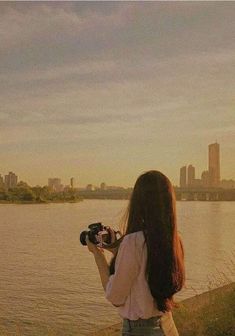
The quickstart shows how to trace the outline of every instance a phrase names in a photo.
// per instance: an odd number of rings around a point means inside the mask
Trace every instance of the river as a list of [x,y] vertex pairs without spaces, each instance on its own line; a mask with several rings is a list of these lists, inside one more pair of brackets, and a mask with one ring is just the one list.
[[[51,335],[62,336],[89,335],[90,332],[119,321],[118,315],[115,308],[105,300],[98,272],[95,266],[93,258],[86,248],[81,245],[79,240],[80,232],[87,228],[88,224],[99,221],[116,228],[127,205],[127,200],[86,200],[80,203],[70,204],[13,205],[0,205],[0,335],[19,335],[42,336]],[[207,290],[235,280],[234,273],[235,257],[234,244],[235,222],[235,202],[177,202],[178,228],[182,236],[185,248],[187,278],[186,287],[178,296],[179,301]]]

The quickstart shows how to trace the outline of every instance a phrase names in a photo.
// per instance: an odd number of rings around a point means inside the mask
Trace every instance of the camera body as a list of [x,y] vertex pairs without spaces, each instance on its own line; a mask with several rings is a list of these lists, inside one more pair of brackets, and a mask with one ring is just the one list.
[[111,242],[111,234],[107,227],[105,226],[100,222],[96,223],[93,223],[88,226],[89,230],[90,231],[82,231],[80,235],[80,241],[83,246],[87,245],[86,242],[86,237],[87,235],[89,239],[93,244],[102,246],[103,243],[108,244],[112,243]]

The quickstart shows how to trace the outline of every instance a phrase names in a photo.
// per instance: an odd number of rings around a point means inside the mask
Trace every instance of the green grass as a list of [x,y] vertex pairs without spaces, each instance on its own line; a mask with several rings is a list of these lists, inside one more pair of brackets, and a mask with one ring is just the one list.
[[191,299],[186,300],[180,304],[180,308],[174,312],[174,318],[180,334],[180,336],[235,336],[235,285],[234,283],[197,296]]

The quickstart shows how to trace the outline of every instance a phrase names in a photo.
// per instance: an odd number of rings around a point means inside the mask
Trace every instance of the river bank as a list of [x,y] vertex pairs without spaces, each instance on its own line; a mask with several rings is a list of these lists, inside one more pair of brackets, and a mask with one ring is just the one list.
[[19,205],[29,205],[33,204],[37,205],[44,204],[55,204],[72,203],[78,203],[83,201],[83,199],[81,197],[80,199],[72,200],[49,200],[41,201],[43,200],[37,201],[38,200],[32,201],[23,201],[19,200],[15,201],[8,201],[2,200],[0,201],[0,205],[8,204]]
[[[235,336],[235,283],[231,283],[231,284],[215,289],[185,300],[179,303],[179,308],[174,310],[173,314],[175,322],[179,331],[180,336]],[[121,336],[121,323],[119,323],[93,333],[92,336]]]

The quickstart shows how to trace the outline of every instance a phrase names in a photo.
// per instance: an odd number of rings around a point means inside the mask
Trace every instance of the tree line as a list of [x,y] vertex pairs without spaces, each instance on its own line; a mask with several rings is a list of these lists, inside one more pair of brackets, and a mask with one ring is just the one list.
[[47,186],[40,186],[30,187],[27,183],[23,182],[19,182],[15,188],[10,188],[7,190],[3,188],[0,188],[0,202],[5,203],[3,202],[10,203],[28,203],[26,202],[35,203],[39,203],[60,202],[75,202],[80,200],[80,198],[77,191],[71,188],[67,189],[66,191],[56,192],[51,188]]

